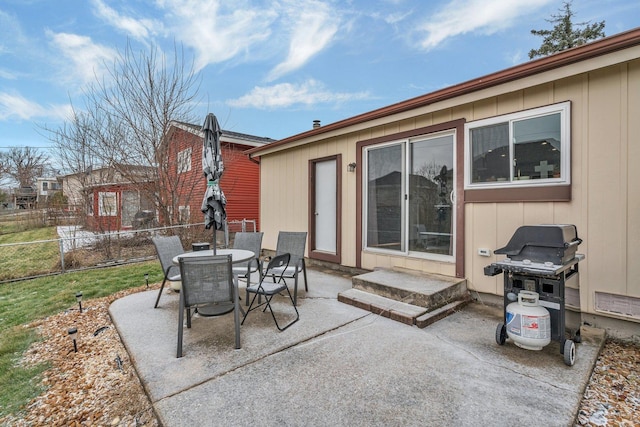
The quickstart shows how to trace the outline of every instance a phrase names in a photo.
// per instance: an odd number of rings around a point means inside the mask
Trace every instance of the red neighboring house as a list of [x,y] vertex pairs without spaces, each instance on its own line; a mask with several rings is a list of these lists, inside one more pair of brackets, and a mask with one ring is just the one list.
[[[228,221],[256,220],[256,229],[259,230],[259,211],[260,165],[244,154],[246,150],[264,145],[274,141],[273,139],[223,130],[220,138],[224,168],[224,172],[220,184],[227,200],[226,212]],[[178,204],[180,212],[180,221],[184,223],[195,223],[204,221],[204,215],[201,210],[206,184],[202,169],[202,157],[203,137],[202,126],[173,121],[166,136],[170,148],[169,160],[174,166],[169,173],[186,174],[179,179],[183,184],[178,191]]]
[[[118,165],[118,168],[112,167],[106,167],[93,170],[84,177],[85,185],[89,192],[87,224],[91,230],[103,232],[135,228],[134,219],[136,214],[141,211],[155,213],[154,203],[144,195],[154,190],[151,180],[153,176],[153,168],[149,167],[129,165]],[[136,183],[129,182],[118,170],[126,169],[128,174],[137,175]]]

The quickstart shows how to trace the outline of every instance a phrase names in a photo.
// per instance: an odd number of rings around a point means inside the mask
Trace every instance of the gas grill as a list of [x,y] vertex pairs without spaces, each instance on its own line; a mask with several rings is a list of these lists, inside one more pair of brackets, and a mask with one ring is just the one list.
[[578,263],[586,257],[576,253],[578,245],[583,241],[578,237],[575,225],[532,225],[519,227],[505,247],[495,250],[494,253],[506,255],[505,259],[492,263],[484,268],[484,274],[488,276],[504,275],[504,323],[498,324],[496,331],[496,342],[502,346],[506,341],[507,305],[518,300],[519,291],[531,291],[539,294],[539,305],[544,307],[549,311],[551,323],[551,339],[560,342],[560,351],[567,365],[572,366],[575,361],[575,343],[580,341],[579,329],[569,340],[565,335],[565,285],[575,288],[579,287],[579,278]]

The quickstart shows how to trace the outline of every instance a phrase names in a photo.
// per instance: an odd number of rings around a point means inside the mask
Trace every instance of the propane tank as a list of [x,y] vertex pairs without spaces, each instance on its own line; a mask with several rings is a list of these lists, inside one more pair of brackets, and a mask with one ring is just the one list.
[[539,305],[539,294],[535,292],[522,290],[518,294],[518,301],[508,305],[506,311],[506,329],[508,337],[519,347],[531,350],[540,350],[545,346],[549,344],[551,339],[551,326],[550,315],[547,309]]

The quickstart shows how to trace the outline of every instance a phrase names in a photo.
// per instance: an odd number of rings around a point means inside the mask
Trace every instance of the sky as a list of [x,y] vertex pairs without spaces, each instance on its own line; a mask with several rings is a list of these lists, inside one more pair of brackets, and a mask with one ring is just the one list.
[[[529,33],[533,29],[551,29],[550,16],[559,13],[563,0],[255,0],[0,0],[0,151],[15,147],[32,147],[54,158],[56,153],[42,128],[58,129],[69,119],[72,104],[76,109],[83,103],[83,89],[106,73],[107,65],[130,44],[135,52],[155,48],[172,56],[176,45],[182,46],[186,59],[202,79],[194,112],[203,119],[209,111],[215,114],[224,130],[280,139],[309,130],[317,119],[324,125],[463,82],[528,61],[528,51],[539,47],[543,39]],[[605,35],[609,36],[640,26],[640,0],[573,0],[574,23],[606,21]]]

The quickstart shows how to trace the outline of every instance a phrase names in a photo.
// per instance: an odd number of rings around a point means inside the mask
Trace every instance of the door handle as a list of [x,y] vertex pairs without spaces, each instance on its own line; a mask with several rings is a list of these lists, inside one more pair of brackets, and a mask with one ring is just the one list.
[[450,200],[453,206],[454,203],[455,205],[455,190],[452,190],[450,193]]

